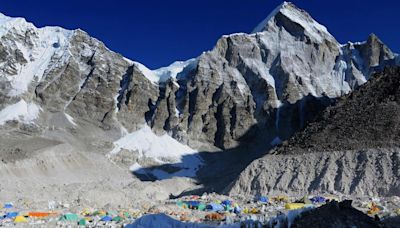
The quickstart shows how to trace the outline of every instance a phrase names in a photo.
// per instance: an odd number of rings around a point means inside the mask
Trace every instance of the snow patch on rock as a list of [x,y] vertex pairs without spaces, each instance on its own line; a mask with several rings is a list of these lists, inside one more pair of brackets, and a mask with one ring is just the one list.
[[197,59],[193,58],[195,59],[190,59],[186,61],[177,61],[168,66],[153,70],[151,70],[142,64],[137,62],[130,62],[132,63],[142,72],[144,76],[154,84],[157,84],[164,83],[171,78],[175,81],[178,75],[184,72],[187,68],[191,69],[196,65],[197,61]]
[[0,111],[0,125],[4,124],[8,121],[15,120],[26,123],[30,123],[34,121],[39,115],[40,111],[40,107],[33,103],[28,103],[21,99],[18,103],[11,105],[7,106],[7,107]]
[[138,62],[134,62],[133,64],[142,72],[144,76],[154,84],[158,84],[159,82],[159,77],[151,70],[142,64]]
[[73,117],[66,113],[64,113],[66,118],[72,125],[77,126],[77,124],[75,122]]
[[[196,155],[198,152],[186,145],[180,143],[170,136],[166,134],[159,136],[154,133],[149,126],[145,125],[144,127],[137,131],[128,134],[114,142],[115,147],[109,154],[109,156],[116,155],[123,149],[137,152],[140,158],[150,158],[161,164],[172,164],[174,166],[182,169],[172,174],[175,176],[184,176],[191,177],[195,176],[199,166],[202,164],[200,157]],[[156,169],[151,173],[155,176],[161,179],[168,178],[171,174],[161,170]],[[142,169],[142,166],[137,163],[131,166],[130,170],[134,172]]]
[[196,59],[190,59],[186,61],[177,61],[166,67],[164,67],[157,69],[153,71],[159,78],[159,82],[161,83],[165,82],[169,79],[171,78],[176,79],[177,76],[184,71],[185,68],[196,63]]

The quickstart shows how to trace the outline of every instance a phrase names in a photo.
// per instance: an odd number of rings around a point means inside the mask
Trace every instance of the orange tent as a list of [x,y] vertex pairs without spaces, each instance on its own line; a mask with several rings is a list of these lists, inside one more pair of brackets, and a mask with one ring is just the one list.
[[29,212],[28,215],[29,217],[33,217],[42,218],[54,215],[56,215],[56,213],[52,212]]

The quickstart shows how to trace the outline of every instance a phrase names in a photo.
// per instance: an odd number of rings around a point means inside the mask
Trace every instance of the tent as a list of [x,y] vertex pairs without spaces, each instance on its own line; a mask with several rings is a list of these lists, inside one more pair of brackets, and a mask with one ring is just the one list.
[[235,205],[233,213],[234,212],[236,214],[240,214],[242,210],[241,209],[238,205]]
[[112,221],[112,217],[110,216],[105,216],[101,218],[101,221]]
[[228,206],[231,206],[232,204],[233,203],[229,200],[224,200],[224,202],[223,200],[221,204]]
[[325,203],[326,199],[324,197],[318,196],[313,196],[315,197],[311,198],[311,202],[315,204],[321,203]]
[[28,216],[31,217],[35,217],[42,218],[50,216],[52,213],[48,212],[28,212]]
[[111,220],[114,221],[119,222],[123,220],[122,217],[118,216],[115,217]]
[[27,222],[27,219],[23,216],[16,216],[14,220],[15,223],[23,223]]
[[10,212],[6,214],[5,217],[6,218],[16,218],[14,217],[18,216],[19,213],[17,212]]
[[103,210],[99,210],[101,211],[97,211],[93,212],[94,217],[95,216],[97,215],[101,216],[105,216],[107,213]]
[[79,219],[79,218],[77,214],[73,214],[71,213],[69,214],[65,214],[59,218],[61,219],[59,220],[66,221],[78,221]]
[[206,210],[213,211],[224,211],[224,207],[220,204],[215,203],[211,203],[206,206]]
[[81,226],[86,226],[86,220],[85,219],[81,219],[80,221],[79,219],[78,225]]
[[200,205],[200,202],[198,201],[186,201],[188,202],[184,202],[187,204],[189,209],[192,209],[197,210],[199,205]]
[[90,215],[91,214],[91,210],[87,208],[85,208],[81,213],[81,215],[86,216]]
[[285,205],[285,209],[290,210],[292,210],[301,209],[305,207],[305,204],[303,203],[288,203]]
[[198,210],[203,211],[206,209],[206,204],[200,203],[198,206]]
[[4,206],[4,208],[8,209],[13,207],[13,204],[11,203],[6,203]]
[[269,200],[268,197],[264,196],[260,196],[255,200],[261,203],[268,203]]

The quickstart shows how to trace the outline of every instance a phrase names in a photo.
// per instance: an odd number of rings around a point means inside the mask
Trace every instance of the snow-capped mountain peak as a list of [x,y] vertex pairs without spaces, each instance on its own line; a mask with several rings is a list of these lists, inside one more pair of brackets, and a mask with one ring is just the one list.
[[329,33],[326,27],[320,24],[316,21],[305,11],[297,7],[293,4],[289,2],[284,2],[280,5],[261,22],[252,32],[253,33],[263,32],[270,29],[275,24],[281,25],[287,30],[291,33],[306,33],[316,41],[321,42],[327,38],[331,40],[334,40],[333,36]]
[[64,61],[67,56],[68,52],[69,41],[74,31],[67,30],[60,27],[50,27],[36,28],[32,23],[28,22],[23,18],[13,18],[0,14],[0,36],[6,57],[7,61],[0,63],[1,69],[1,79],[10,82],[10,87],[8,92],[8,96],[17,96],[21,95],[27,91],[29,86],[34,79],[39,82],[44,75],[46,70],[52,69],[56,65]]
[[7,33],[10,29],[13,29],[17,31],[23,31],[28,29],[26,28],[30,28],[33,27],[33,24],[26,22],[27,21],[23,18],[15,18],[9,17],[1,13],[0,14],[0,37],[1,37]]

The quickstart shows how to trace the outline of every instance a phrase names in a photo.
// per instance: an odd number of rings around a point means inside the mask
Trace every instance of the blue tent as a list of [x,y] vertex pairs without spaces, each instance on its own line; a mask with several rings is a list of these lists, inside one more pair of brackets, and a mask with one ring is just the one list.
[[326,199],[324,197],[318,196],[314,196],[314,197],[310,199],[312,203],[316,204],[319,203],[325,203]]
[[213,211],[223,211],[225,210],[223,206],[220,204],[215,203],[211,203],[206,206],[206,210]]
[[4,206],[4,208],[8,209],[13,207],[14,206],[10,203],[6,203]]
[[268,203],[269,200],[268,197],[264,196],[261,196],[257,198],[257,202],[258,201],[262,203]]
[[110,216],[105,216],[101,218],[101,221],[112,221],[112,217]]
[[236,214],[240,214],[242,210],[241,209],[239,206],[235,206],[234,209],[233,213],[234,212]]
[[3,217],[8,218],[16,218],[14,217],[18,216],[18,212],[10,212],[8,213]]
[[229,200],[225,200],[224,201],[223,200],[221,204],[223,205],[230,206],[232,205],[232,202]]

